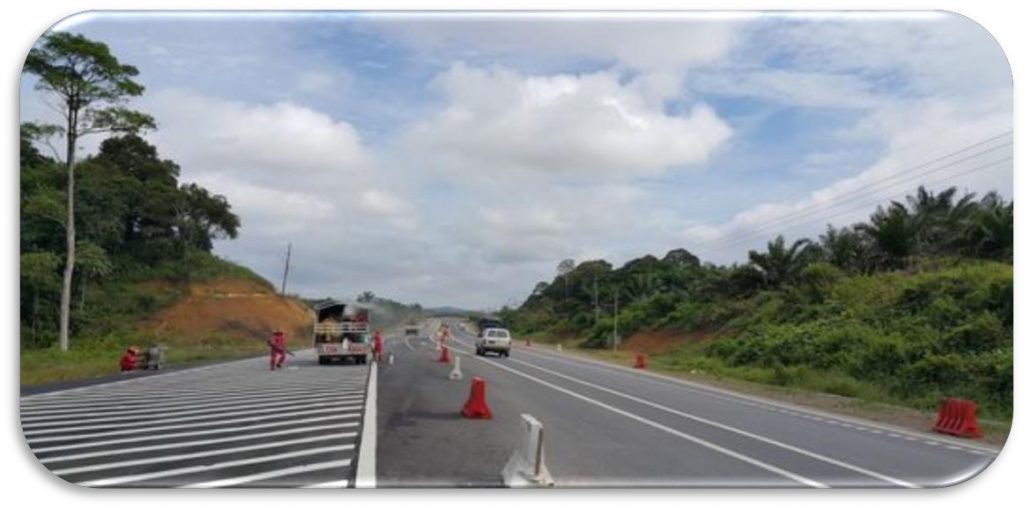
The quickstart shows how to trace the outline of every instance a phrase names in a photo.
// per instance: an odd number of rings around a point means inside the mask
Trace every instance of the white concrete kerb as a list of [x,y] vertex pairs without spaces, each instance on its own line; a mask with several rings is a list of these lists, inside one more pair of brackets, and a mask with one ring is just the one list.
[[546,487],[553,486],[554,482],[544,462],[544,439],[543,426],[537,419],[527,414],[521,414],[521,421],[520,438],[512,455],[506,464],[502,472],[503,480],[506,486],[515,488],[534,487]]

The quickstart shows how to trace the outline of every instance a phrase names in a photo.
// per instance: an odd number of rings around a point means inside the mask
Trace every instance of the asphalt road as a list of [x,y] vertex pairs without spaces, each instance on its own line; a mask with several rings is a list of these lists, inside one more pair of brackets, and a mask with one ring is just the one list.
[[311,351],[300,351],[279,371],[269,371],[266,358],[251,359],[136,378],[129,374],[116,382],[23,396],[20,402],[22,428],[31,451],[47,469],[68,482],[90,487],[348,487],[354,483],[368,379],[367,366],[318,366]]
[[[473,336],[448,321],[456,335],[452,352],[460,356],[465,379],[455,382],[446,378],[452,366],[439,363],[434,344],[427,338],[388,338],[385,348],[396,356],[394,365],[382,366],[379,379],[376,474],[378,486],[502,486],[500,472],[518,439],[519,414],[529,413],[544,423],[546,463],[558,487],[722,487],[933,487],[954,484],[981,472],[994,458],[998,451],[966,441],[886,426],[771,401],[517,344],[510,358],[473,356]],[[474,375],[487,380],[487,401],[495,417],[489,421],[464,419],[458,414]],[[426,327],[431,332],[438,324],[435,320]]]

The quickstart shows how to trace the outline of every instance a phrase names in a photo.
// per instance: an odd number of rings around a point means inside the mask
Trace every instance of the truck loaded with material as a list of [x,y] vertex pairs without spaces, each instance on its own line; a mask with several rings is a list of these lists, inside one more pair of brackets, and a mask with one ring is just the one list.
[[313,345],[320,364],[327,364],[334,361],[351,361],[357,364],[365,364],[370,352],[370,333],[369,310],[352,304],[330,301],[316,306],[313,328]]

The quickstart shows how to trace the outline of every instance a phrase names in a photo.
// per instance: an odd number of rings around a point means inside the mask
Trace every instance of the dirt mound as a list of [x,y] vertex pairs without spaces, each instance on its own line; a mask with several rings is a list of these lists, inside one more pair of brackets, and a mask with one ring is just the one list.
[[715,334],[710,332],[688,332],[684,333],[661,331],[643,331],[634,334],[628,338],[623,344],[624,347],[632,351],[640,352],[649,354],[660,353],[684,343],[698,341],[702,341],[715,338]]
[[183,342],[201,342],[212,336],[225,335],[242,340],[253,340],[264,341],[276,327],[286,332],[290,341],[302,341],[306,336],[311,319],[308,309],[299,302],[278,295],[271,289],[254,282],[242,279],[220,279],[190,285],[186,296],[147,321],[146,328],[160,335],[170,335]]

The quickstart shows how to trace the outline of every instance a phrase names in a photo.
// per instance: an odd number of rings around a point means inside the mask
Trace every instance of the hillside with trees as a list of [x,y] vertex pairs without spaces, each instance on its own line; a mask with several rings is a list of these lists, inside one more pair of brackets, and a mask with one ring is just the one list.
[[[157,124],[147,113],[126,109],[125,101],[143,94],[144,87],[134,81],[138,72],[133,66],[121,64],[105,45],[78,35],[56,32],[44,37],[26,60],[25,73],[36,78],[36,89],[53,101],[65,121],[64,125],[22,123],[20,133],[20,333],[23,384],[114,372],[117,356],[125,347],[159,341],[166,344],[185,339],[146,325],[162,311],[196,293],[195,285],[243,284],[252,292],[276,295],[272,285],[251,271],[212,254],[214,240],[236,238],[242,225],[225,197],[194,183],[180,181],[180,167],[141,136]],[[169,351],[171,360],[193,360],[238,354],[236,333],[215,327]],[[95,154],[78,155],[76,142],[86,135],[105,136]],[[61,150],[53,146],[55,140],[62,142]],[[262,341],[253,348],[263,349]]]
[[788,241],[781,235],[768,243],[764,251],[749,251],[747,262],[723,266],[703,262],[682,248],[661,257],[644,256],[616,268],[604,260],[559,263],[554,279],[540,283],[520,308],[502,310],[501,315],[519,335],[553,339],[575,338],[583,348],[612,349],[616,328],[626,350],[631,334],[656,330],[677,339],[651,356],[652,365],[669,370],[694,372],[901,404],[929,410],[943,397],[954,395],[978,400],[985,415],[1008,418],[1012,408],[1012,286],[1013,205],[996,194],[958,194],[954,187],[936,192],[921,188],[903,201],[878,208],[866,221],[840,228],[830,225],[819,238]]

